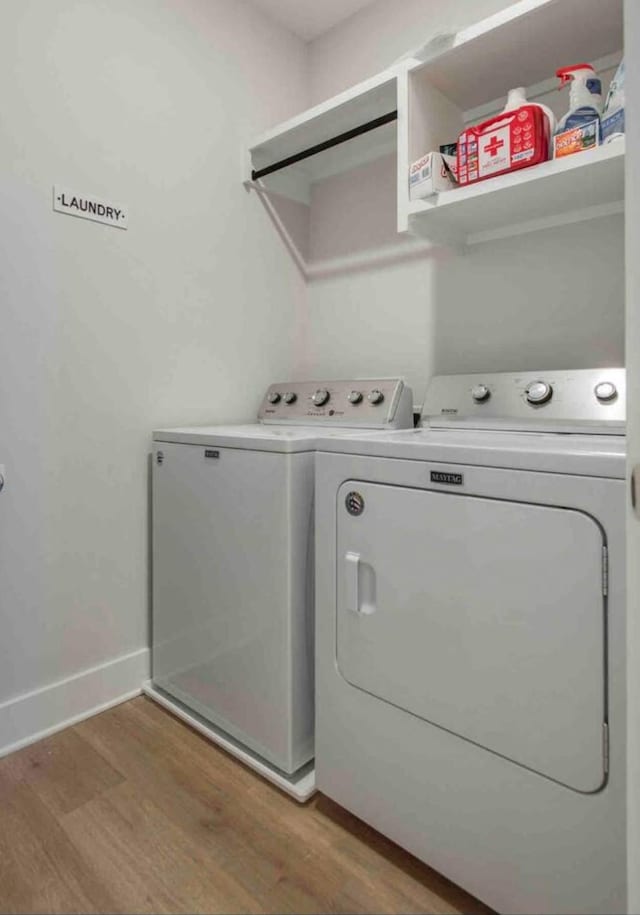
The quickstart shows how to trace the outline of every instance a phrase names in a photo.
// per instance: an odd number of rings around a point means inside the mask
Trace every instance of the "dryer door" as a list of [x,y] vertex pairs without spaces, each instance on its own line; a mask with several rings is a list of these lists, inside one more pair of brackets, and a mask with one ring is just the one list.
[[575,510],[349,481],[341,487],[338,500],[337,662],[341,674],[351,685],[580,792],[595,792],[604,784],[605,660],[606,624],[602,569],[604,541],[601,529],[590,516]]

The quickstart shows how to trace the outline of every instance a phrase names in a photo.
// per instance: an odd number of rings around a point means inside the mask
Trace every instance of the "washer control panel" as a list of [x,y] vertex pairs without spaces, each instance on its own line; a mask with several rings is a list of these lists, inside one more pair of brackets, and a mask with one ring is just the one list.
[[438,376],[430,382],[422,414],[421,425],[440,428],[452,426],[493,429],[580,432],[618,434],[624,433],[626,414],[626,371],[620,368],[607,369],[466,375]]
[[342,381],[293,382],[271,385],[265,396],[258,415],[259,421],[266,424],[323,425],[339,427],[371,429],[411,428],[413,424],[412,392],[400,378],[384,379],[366,379]]

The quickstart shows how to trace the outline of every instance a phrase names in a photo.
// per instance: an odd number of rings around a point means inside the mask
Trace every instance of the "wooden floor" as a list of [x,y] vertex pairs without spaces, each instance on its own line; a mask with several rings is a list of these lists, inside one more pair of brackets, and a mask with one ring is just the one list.
[[302,808],[147,699],[141,697],[0,760],[0,912],[207,913],[423,912],[428,913],[489,912],[486,908],[321,795]]

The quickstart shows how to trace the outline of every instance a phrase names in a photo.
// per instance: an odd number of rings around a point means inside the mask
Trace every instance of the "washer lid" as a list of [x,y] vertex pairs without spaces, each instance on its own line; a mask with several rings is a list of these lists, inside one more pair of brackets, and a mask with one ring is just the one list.
[[323,437],[317,441],[317,451],[445,463],[450,463],[622,479],[626,477],[626,439],[621,436],[612,436],[531,432],[523,433],[453,429],[449,430],[419,429],[376,436],[364,435],[338,441]]
[[236,426],[186,427],[153,431],[153,441],[199,445],[285,453],[294,453],[315,451],[317,439],[321,433],[324,440],[342,439],[366,434],[361,430],[337,429],[333,430],[308,427],[283,426],[258,424],[249,424]]

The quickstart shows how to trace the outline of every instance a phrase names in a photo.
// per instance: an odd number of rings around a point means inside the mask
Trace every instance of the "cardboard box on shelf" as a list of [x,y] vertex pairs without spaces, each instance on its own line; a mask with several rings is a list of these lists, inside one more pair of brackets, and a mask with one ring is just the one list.
[[444,191],[451,190],[457,186],[456,177],[456,158],[439,152],[430,152],[411,165],[409,178],[410,200],[422,199]]
[[600,143],[600,122],[598,118],[587,123],[556,134],[553,141],[553,152],[554,158],[560,158],[597,147]]

